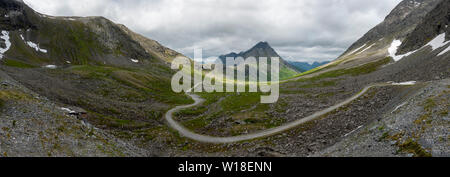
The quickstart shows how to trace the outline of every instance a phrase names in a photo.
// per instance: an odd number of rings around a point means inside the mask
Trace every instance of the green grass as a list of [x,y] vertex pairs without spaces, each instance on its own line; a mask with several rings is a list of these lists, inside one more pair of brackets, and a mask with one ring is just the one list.
[[94,79],[103,80],[113,85],[116,84],[123,85],[137,89],[140,92],[128,94],[133,97],[138,96],[142,94],[147,97],[152,98],[164,103],[179,105],[184,104],[190,104],[194,101],[182,93],[176,93],[172,91],[169,79],[160,78],[160,77],[144,71],[113,67],[102,66],[84,65],[79,66],[74,66],[70,68],[70,71],[83,77],[87,79]]
[[307,71],[291,77],[290,78],[286,78],[289,79],[295,78],[311,74],[331,68],[337,65],[337,63],[335,64],[331,64],[325,67],[318,67]]
[[[329,78],[334,78],[346,75],[355,76],[366,74],[376,71],[378,68],[392,61],[392,57],[387,57],[387,58],[374,62],[362,65],[357,67],[345,69],[331,70],[333,71],[326,72],[310,78],[302,78],[296,81],[303,82],[307,81],[314,82],[322,79]],[[313,72],[318,72],[316,71],[310,71]]]
[[15,60],[13,60],[7,59],[3,61],[3,65],[11,67],[22,68],[34,68],[37,67],[30,64],[27,64],[27,63]]
[[42,37],[50,39],[48,43],[43,46],[50,49],[49,53],[54,57],[63,57],[70,60],[74,64],[82,64],[95,63],[92,59],[97,55],[103,55],[109,51],[97,40],[98,36],[94,33],[88,30],[85,30],[89,27],[81,22],[73,21],[53,21],[45,21],[43,26],[40,30]]
[[222,108],[226,111],[238,111],[248,109],[255,105],[259,103],[261,98],[262,93],[242,93],[238,94],[233,94],[225,98],[220,104]]
[[183,125],[188,128],[192,130],[193,130],[205,127],[206,126],[211,123],[212,120],[210,116],[204,116],[200,117],[184,122]]
[[284,65],[281,69],[280,67],[279,78],[281,80],[287,79],[289,78],[298,74],[299,73],[285,66]]

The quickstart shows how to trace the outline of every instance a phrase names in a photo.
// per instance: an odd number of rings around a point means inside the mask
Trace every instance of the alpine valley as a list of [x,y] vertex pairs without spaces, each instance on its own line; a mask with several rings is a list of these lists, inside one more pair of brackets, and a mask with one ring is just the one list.
[[[153,40],[134,32],[122,24],[117,24],[103,17],[80,17],[50,16],[36,12],[20,0],[0,0],[0,156],[39,156],[133,156],[176,156],[296,157],[355,157],[379,156],[386,157],[409,157],[450,156],[450,118],[448,112],[450,105],[450,0],[404,0],[389,13],[384,20],[351,45],[342,55],[328,63],[318,63],[312,66],[281,60],[280,65],[280,99],[274,104],[260,104],[261,93],[198,93],[192,94],[176,93],[171,90],[171,79],[176,71],[170,68],[173,58],[185,56]],[[247,51],[227,54],[220,57],[282,57],[266,42],[260,42]]]

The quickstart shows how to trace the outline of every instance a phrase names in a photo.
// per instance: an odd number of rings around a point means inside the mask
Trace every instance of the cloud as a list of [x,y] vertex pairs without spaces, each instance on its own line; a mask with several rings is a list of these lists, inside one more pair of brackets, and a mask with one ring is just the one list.
[[25,0],[26,3],[39,12],[51,15],[72,16],[104,16],[117,23],[124,24],[133,30],[155,40],[188,56],[192,57],[194,48],[202,48],[204,57],[216,56],[234,51],[238,52],[248,49],[260,41],[267,41],[279,52],[282,57],[300,61],[314,61],[331,60],[337,57],[352,43],[381,21],[401,0],[322,0],[316,1],[304,0],[168,0],[51,0]]

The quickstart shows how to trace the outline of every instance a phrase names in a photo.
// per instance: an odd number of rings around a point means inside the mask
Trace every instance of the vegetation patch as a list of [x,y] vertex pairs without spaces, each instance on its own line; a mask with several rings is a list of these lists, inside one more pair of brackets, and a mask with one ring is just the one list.
[[37,67],[32,65],[21,61],[15,60],[13,60],[7,59],[3,61],[3,65],[11,67],[22,68],[35,68]]
[[340,69],[327,72],[318,75],[310,78],[303,78],[296,81],[304,82],[307,81],[313,82],[326,78],[333,78],[342,76],[347,75],[356,76],[370,73],[375,71],[380,67],[392,61],[392,60],[391,56],[381,60],[356,67],[347,69]]
[[432,155],[424,149],[422,147],[420,144],[410,138],[403,143],[398,145],[399,147],[399,151],[401,152],[410,153],[414,154],[414,157],[431,157]]
[[12,90],[1,90],[0,93],[0,100],[6,101],[7,100],[31,100],[30,96],[20,91]]

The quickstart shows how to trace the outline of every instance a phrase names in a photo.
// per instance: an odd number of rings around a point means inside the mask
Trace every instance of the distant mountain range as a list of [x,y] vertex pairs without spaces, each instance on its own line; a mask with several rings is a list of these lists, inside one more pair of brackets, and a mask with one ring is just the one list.
[[321,62],[315,62],[311,64],[307,62],[302,62],[288,61],[288,62],[299,70],[299,71],[304,72],[315,68],[329,63],[329,61]]

